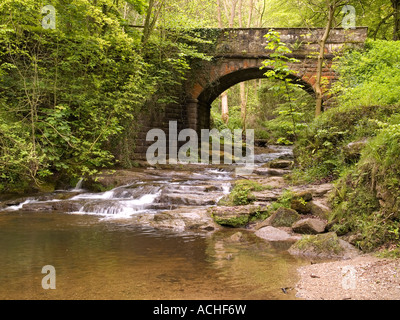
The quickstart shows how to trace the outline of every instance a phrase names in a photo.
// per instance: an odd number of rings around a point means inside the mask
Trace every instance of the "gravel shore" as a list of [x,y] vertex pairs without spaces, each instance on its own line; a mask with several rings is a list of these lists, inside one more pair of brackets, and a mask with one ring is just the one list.
[[400,300],[400,259],[379,259],[370,255],[364,255],[354,259],[315,264],[299,268],[300,280],[296,286],[297,293],[297,297],[306,300]]

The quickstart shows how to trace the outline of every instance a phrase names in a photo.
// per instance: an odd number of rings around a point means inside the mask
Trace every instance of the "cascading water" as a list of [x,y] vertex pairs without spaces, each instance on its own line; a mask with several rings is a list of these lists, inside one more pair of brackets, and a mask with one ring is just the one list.
[[[96,193],[90,193],[83,189],[84,179],[79,180],[75,188],[63,192],[70,195],[77,192],[77,196],[57,197],[57,192],[53,197],[49,195],[45,197],[32,197],[23,199],[18,203],[9,206],[2,210],[15,211],[19,210],[26,211],[60,211],[84,215],[97,215],[104,219],[120,219],[129,218],[137,214],[154,213],[181,208],[196,209],[216,205],[221,198],[229,193],[234,176],[232,168],[228,170],[199,166],[198,169],[186,172],[154,170],[149,172],[147,179],[137,180],[133,183],[104,192]],[[255,156],[255,166],[257,167],[267,162],[284,157],[292,157],[292,147],[276,147],[276,153],[263,154]]]
[[70,199],[72,201],[84,200],[85,201],[81,208],[77,211],[73,213],[77,214],[94,214],[110,218],[126,218],[138,213],[147,212],[160,194],[161,190],[161,186],[150,186],[142,185],[134,186],[132,185],[128,186],[119,187],[103,193],[86,193],[78,195]]
[[82,189],[83,184],[84,180],[82,177],[78,182],[74,189],[71,190],[71,192],[77,192],[84,191],[84,189]]

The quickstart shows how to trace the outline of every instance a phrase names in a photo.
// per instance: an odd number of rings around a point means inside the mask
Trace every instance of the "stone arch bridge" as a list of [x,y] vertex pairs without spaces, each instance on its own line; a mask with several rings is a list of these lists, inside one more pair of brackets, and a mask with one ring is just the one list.
[[[146,135],[148,131],[155,128],[164,130],[168,137],[169,125],[170,121],[177,121],[179,130],[190,128],[196,130],[200,136],[201,129],[208,129],[210,125],[210,113],[211,103],[225,91],[231,87],[241,82],[256,79],[265,78],[265,69],[261,70],[262,62],[269,57],[269,53],[265,48],[267,44],[264,36],[271,30],[267,28],[243,28],[239,29],[211,29],[214,38],[213,44],[202,48],[203,52],[213,57],[211,61],[196,61],[193,65],[186,82],[179,90],[180,102],[166,106],[165,110],[144,120],[138,138],[135,152],[136,158],[144,159],[146,155],[146,150],[153,142],[146,141]],[[298,73],[295,77],[307,92],[313,95],[314,91],[317,66],[316,54],[319,50],[319,41],[324,33],[324,29],[292,28],[275,28],[281,35],[281,41],[287,44],[292,51],[290,55],[300,61],[289,66]],[[331,67],[333,59],[338,54],[346,47],[362,47],[367,39],[368,27],[359,27],[355,29],[333,29],[327,42],[325,50],[325,63],[322,76],[329,81],[329,87],[338,77]],[[325,96],[324,103],[325,107],[329,105],[329,99]],[[205,34],[210,34],[210,29],[204,29]],[[200,34],[202,30],[197,30]]]

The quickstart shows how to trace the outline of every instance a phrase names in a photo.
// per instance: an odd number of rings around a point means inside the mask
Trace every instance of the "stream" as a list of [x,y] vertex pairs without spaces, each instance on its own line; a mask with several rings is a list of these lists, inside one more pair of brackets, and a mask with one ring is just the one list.
[[[288,245],[284,243],[268,242],[245,230],[240,230],[243,234],[240,240],[234,240],[238,230],[225,228],[214,230],[207,225],[202,229],[198,227],[188,230],[182,220],[175,220],[165,228],[156,228],[148,221],[161,220],[168,216],[196,220],[208,207],[213,206],[225,195],[229,194],[234,178],[233,171],[218,167],[197,165],[189,171],[184,167],[180,170],[147,168],[134,171],[130,180],[125,177],[126,183],[108,191],[96,193],[85,191],[82,181],[72,190],[59,190],[53,193],[2,201],[0,207],[0,299],[150,299],[221,300],[259,299],[278,300],[296,299],[294,287],[298,279],[296,268],[309,262],[287,254]],[[275,152],[255,155],[256,166],[260,167],[272,160],[291,156],[291,148],[277,147]],[[42,266],[53,265],[56,271],[56,289],[42,289]]]

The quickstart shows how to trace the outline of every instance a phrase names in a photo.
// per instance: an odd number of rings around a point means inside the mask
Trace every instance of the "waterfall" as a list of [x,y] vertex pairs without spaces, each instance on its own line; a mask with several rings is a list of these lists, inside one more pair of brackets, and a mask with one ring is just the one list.
[[82,178],[81,178],[76,185],[75,188],[74,188],[70,191],[75,192],[83,191],[82,187],[84,179]]

